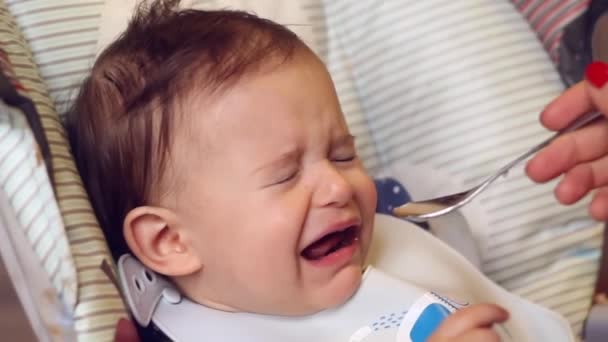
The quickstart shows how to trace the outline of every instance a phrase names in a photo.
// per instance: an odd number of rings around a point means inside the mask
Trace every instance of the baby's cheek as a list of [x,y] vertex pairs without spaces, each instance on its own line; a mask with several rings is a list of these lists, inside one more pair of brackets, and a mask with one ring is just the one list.
[[372,178],[364,172],[359,175],[356,187],[356,193],[357,199],[361,208],[360,209],[364,215],[373,215],[375,212],[377,201],[377,190]]
[[369,177],[366,172],[362,172],[356,184],[356,199],[362,217],[364,230],[361,237],[362,249],[363,254],[362,257],[365,258],[371,241],[371,237],[373,233],[374,218],[375,216],[377,200],[377,194],[376,187],[371,177]]

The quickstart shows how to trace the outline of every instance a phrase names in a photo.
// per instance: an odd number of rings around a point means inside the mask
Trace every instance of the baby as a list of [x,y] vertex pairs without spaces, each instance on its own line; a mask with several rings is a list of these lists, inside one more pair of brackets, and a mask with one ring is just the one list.
[[[349,132],[330,77],[322,62],[294,33],[277,24],[243,12],[176,10],[178,1],[158,0],[148,7],[141,6],[125,33],[100,55],[66,119],[73,153],[94,208],[115,257],[130,252],[147,267],[169,278],[186,298],[205,307],[224,312],[244,312],[276,316],[310,316],[346,304],[359,289],[373,233],[377,195],[374,184],[357,157],[353,136]],[[442,323],[432,336],[433,341],[489,341],[499,339],[491,324],[506,320],[508,314],[496,306],[481,304],[458,311]]]

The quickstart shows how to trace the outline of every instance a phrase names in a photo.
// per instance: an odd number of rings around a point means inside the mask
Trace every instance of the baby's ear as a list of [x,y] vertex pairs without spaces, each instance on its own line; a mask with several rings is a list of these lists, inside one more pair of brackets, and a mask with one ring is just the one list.
[[145,265],[156,272],[168,276],[185,276],[199,271],[202,267],[202,263],[198,255],[185,241],[177,216],[170,210],[158,207],[142,206],[131,210],[125,218],[123,226],[123,234],[132,253]]

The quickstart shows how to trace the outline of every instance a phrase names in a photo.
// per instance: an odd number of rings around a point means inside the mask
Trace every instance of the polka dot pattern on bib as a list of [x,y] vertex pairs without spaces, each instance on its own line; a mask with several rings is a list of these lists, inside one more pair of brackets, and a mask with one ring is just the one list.
[[400,312],[395,312],[385,315],[379,317],[379,319],[374,322],[370,325],[374,331],[378,331],[382,329],[386,329],[397,328],[400,326],[405,314],[407,313],[407,310],[404,310]]

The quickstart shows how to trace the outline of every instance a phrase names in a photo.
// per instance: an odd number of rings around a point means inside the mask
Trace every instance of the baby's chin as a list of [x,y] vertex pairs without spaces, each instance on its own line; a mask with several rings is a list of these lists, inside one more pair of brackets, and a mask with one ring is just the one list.
[[304,315],[317,313],[324,310],[337,308],[346,303],[357,291],[362,281],[363,269],[362,265],[358,264],[352,264],[345,267],[338,272],[330,282],[321,288],[314,294],[312,302],[315,304],[313,308],[302,314]]

